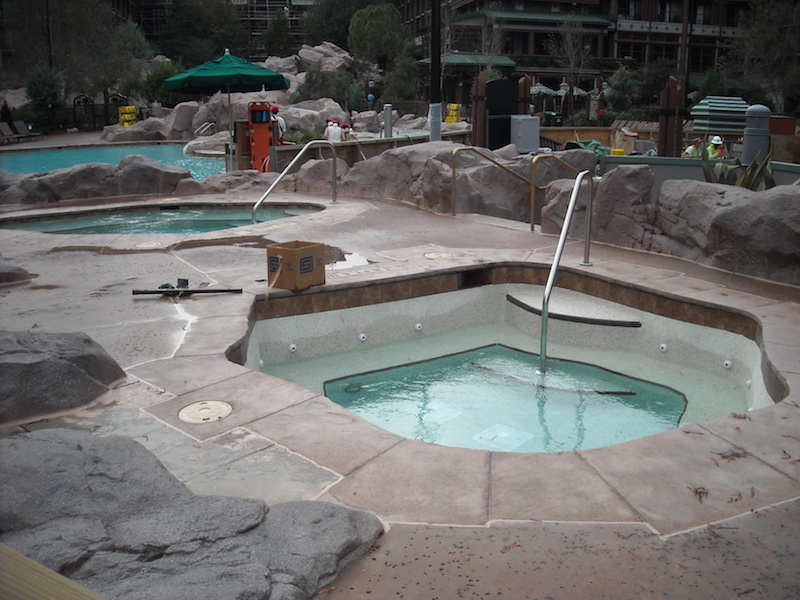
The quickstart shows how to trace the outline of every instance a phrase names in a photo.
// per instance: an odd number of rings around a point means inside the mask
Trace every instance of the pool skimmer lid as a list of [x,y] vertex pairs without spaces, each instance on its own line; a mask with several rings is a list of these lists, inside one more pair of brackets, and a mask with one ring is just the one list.
[[199,424],[217,421],[227,417],[232,411],[232,407],[228,402],[212,400],[196,402],[186,406],[179,411],[178,416],[183,422],[194,424]]

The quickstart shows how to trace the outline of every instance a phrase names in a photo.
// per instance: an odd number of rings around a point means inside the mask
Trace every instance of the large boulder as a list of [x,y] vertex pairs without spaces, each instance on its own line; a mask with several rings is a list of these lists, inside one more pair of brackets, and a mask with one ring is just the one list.
[[[452,169],[453,151],[463,145],[441,141],[415,144],[389,150],[375,157],[354,164],[343,180],[341,187],[342,194],[363,197],[389,198],[417,204],[435,212],[449,212],[452,208]],[[476,149],[518,175],[514,176],[472,151],[459,152],[456,159],[457,211],[461,213],[479,213],[529,222],[530,208],[530,185],[526,182],[530,176],[532,156],[520,155],[515,147],[505,147],[492,152],[483,148]],[[571,150],[559,154],[559,158],[576,169],[593,168],[596,161],[595,153],[585,150]],[[539,183],[547,183],[551,173],[539,176]]]
[[330,42],[324,42],[314,48],[304,44],[298,52],[298,56],[307,70],[314,71],[329,71],[348,70],[354,65],[354,60],[351,55],[341,48]]
[[[691,180],[666,180],[662,186],[656,204],[649,199],[654,177],[648,166],[623,165],[609,172],[596,186],[593,213],[593,240],[621,246],[672,255],[736,272],[796,285],[800,282],[800,270],[797,265],[800,254],[800,186],[778,186],[765,191],[754,191],[739,187]],[[550,183],[547,190],[547,203],[542,213],[542,232],[559,234],[573,186],[572,178]],[[574,237],[583,237],[585,222],[585,188],[579,197],[570,233]]]
[[365,554],[384,529],[373,515],[322,502],[283,503],[270,508],[259,500],[195,495],[169,473],[155,457],[137,442],[121,437],[102,438],[76,431],[49,429],[0,440],[0,479],[0,542],[110,599],[143,600],[218,600],[222,599],[295,600],[311,598],[335,579],[348,564]]
[[161,163],[140,155],[127,155],[118,166],[105,163],[86,163],[67,168],[40,173],[26,174],[3,191],[1,202],[9,204],[48,203],[66,199],[109,197],[134,194],[153,194],[200,193],[199,183],[193,179],[189,170],[182,167]]
[[87,405],[106,392],[111,385],[125,377],[125,373],[115,360],[99,345],[84,333],[13,332],[0,330],[0,423],[16,421]]
[[[330,98],[322,98],[314,100],[305,100],[292,105],[292,109],[297,109],[316,112],[319,117],[318,125],[320,137],[324,129],[328,119],[335,119],[340,123],[344,123],[348,121],[348,114],[337,102]],[[290,122],[287,119],[287,128]],[[283,117],[288,117],[285,113]]]
[[[653,232],[657,206],[650,200],[650,192],[654,182],[654,175],[649,167],[636,165],[621,165],[610,172],[595,184],[592,219],[593,225],[592,239],[625,247],[641,249],[649,247]],[[574,179],[558,179],[549,184],[545,195],[546,203],[542,210],[541,227],[542,233],[559,234],[562,228],[568,204],[574,185]],[[577,201],[570,228],[570,236],[578,238],[584,238],[589,182],[585,179]]]
[[39,173],[26,174],[3,192],[1,201],[6,204],[25,204],[57,202],[62,199],[86,198],[103,196],[108,195],[110,182],[117,168],[113,164],[101,163],[87,163],[76,166]]
[[796,285],[800,284],[800,186],[778,186],[762,192],[750,192],[747,196],[747,201],[740,203],[733,201],[723,204],[715,214],[706,233],[707,249],[711,266]]
[[[330,195],[332,189],[333,163],[333,159],[318,160],[308,161],[300,167],[295,175],[294,184],[294,191],[302,193],[325,195]],[[342,180],[349,170],[347,162],[338,158],[336,160],[336,174],[337,182]]]
[[[215,174],[207,177],[200,182],[203,193],[222,193],[231,192],[240,193],[265,192],[279,175],[274,172],[260,172],[256,170],[247,169]],[[293,183],[287,186],[282,183],[277,188],[283,191],[293,191]],[[293,176],[289,176],[285,179],[289,179]]]
[[194,123],[194,119],[200,108],[199,103],[195,101],[179,103],[165,118],[168,132],[167,139],[174,140],[189,140],[193,138],[195,129]]
[[299,58],[296,54],[284,57],[269,57],[264,61],[263,66],[268,69],[284,75],[285,76],[298,74],[299,70],[298,66]]
[[101,137],[104,141],[113,142],[154,141],[161,141],[169,139],[168,134],[168,127],[165,119],[152,117],[138,122],[126,127],[117,124],[104,127]]

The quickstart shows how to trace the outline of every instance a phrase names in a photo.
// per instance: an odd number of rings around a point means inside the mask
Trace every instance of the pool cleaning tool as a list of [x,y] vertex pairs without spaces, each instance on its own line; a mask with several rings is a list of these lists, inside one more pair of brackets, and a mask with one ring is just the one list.
[[161,295],[169,297],[180,297],[189,296],[193,294],[228,293],[242,293],[242,288],[209,288],[209,282],[201,282],[196,288],[188,289],[188,279],[178,279],[176,287],[168,283],[164,283],[155,290],[132,290],[132,295]]

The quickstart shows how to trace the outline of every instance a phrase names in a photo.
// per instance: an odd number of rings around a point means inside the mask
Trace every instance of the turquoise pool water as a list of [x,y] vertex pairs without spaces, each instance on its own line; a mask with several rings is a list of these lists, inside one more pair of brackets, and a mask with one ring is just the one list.
[[685,396],[671,389],[588,364],[551,358],[547,375],[537,374],[535,355],[496,344],[418,363],[349,376],[325,383],[325,395],[366,420],[397,435],[432,443],[465,448],[520,452],[553,452],[596,448],[640,438],[677,427],[687,405]]
[[[252,224],[252,209],[248,207],[168,206],[155,207],[128,209],[117,208],[107,211],[93,211],[83,214],[64,216],[50,216],[39,219],[29,219],[18,222],[0,222],[0,229],[19,229],[58,234],[112,234],[199,233],[220,230]],[[257,220],[261,222],[319,212],[320,208],[308,206],[290,206],[285,207],[261,207],[257,213]]]
[[189,169],[194,179],[201,180],[210,175],[225,171],[225,158],[203,158],[188,156],[183,153],[183,146],[171,144],[159,145],[119,145],[99,146],[18,152],[0,152],[0,169],[18,173],[29,173],[42,172],[92,162],[101,162],[117,165],[125,157],[132,154],[142,155],[162,163],[180,166]]

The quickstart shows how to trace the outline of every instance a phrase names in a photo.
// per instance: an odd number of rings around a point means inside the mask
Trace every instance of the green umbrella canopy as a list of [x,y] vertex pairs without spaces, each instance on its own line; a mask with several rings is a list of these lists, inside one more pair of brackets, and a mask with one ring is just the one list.
[[232,55],[226,48],[225,55],[187,70],[181,73],[168,78],[164,82],[165,90],[197,94],[212,94],[218,91],[237,92],[251,92],[265,90],[289,89],[290,81],[280,74]]

